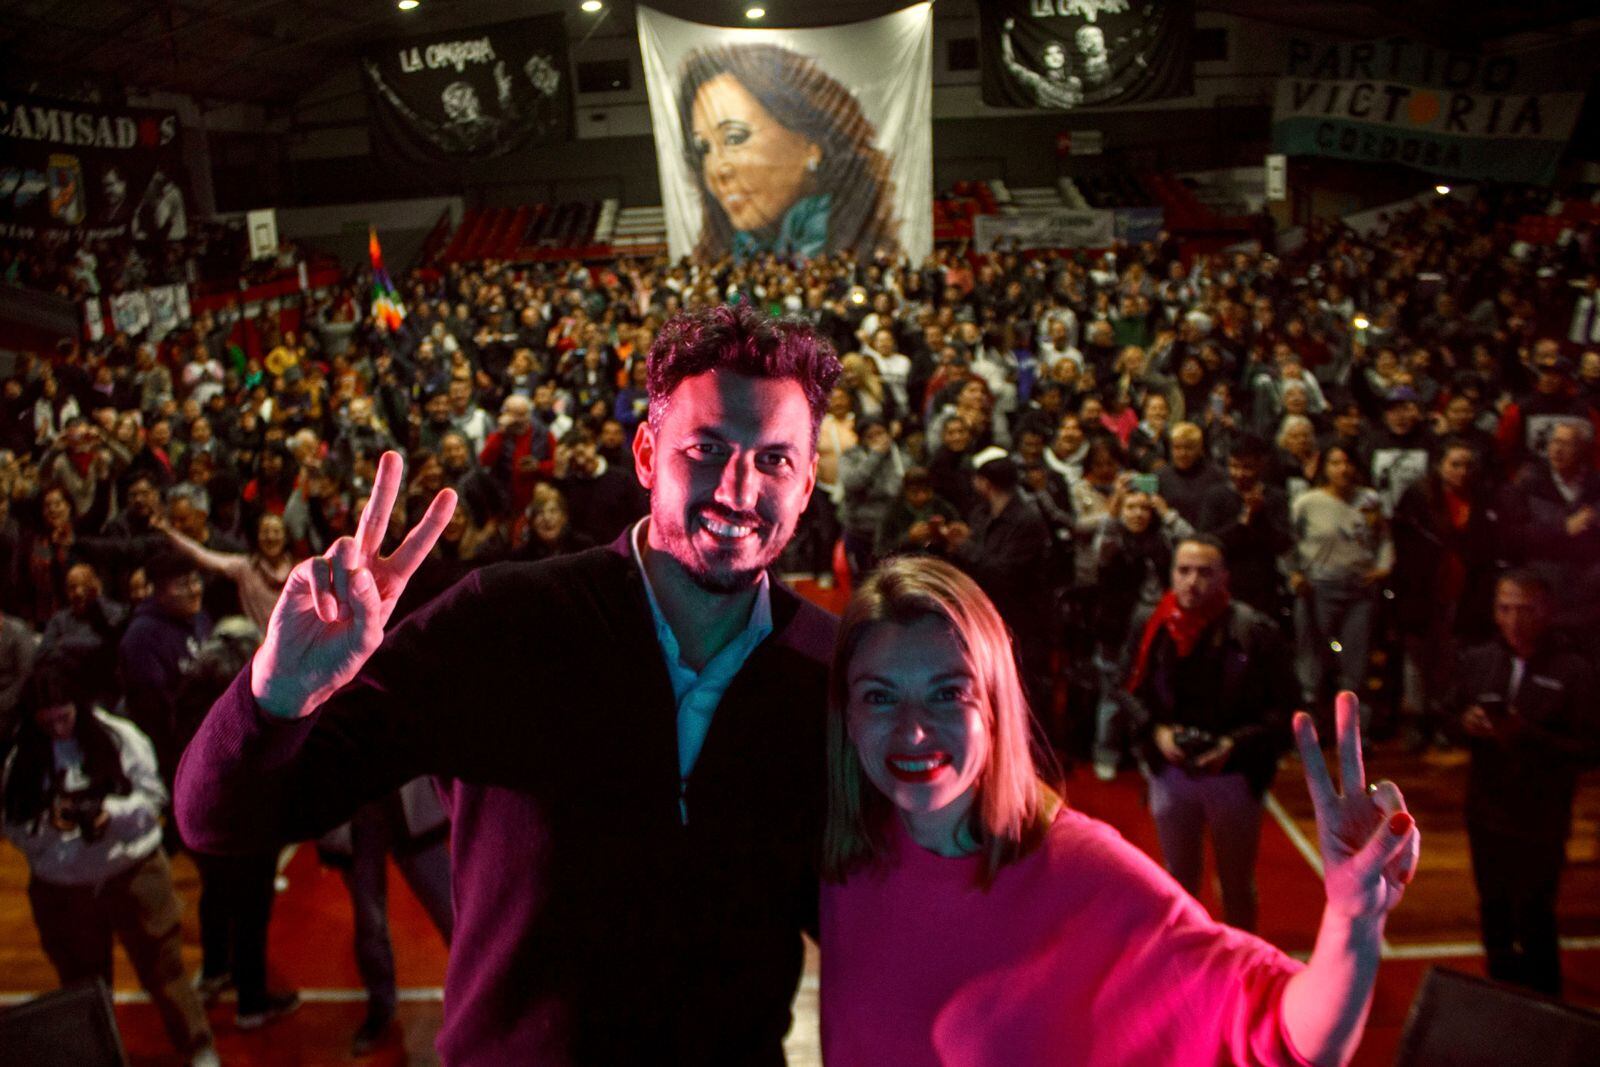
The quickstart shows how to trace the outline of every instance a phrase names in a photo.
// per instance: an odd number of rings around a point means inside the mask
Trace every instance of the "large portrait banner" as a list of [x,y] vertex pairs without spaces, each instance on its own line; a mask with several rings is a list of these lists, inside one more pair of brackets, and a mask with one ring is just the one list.
[[876,19],[841,26],[796,30],[721,28],[677,19],[640,6],[638,21],[671,255],[707,261],[771,254],[798,259],[848,251],[860,258],[907,254],[918,262],[932,250],[931,74],[932,4],[922,3]]
[[441,162],[493,158],[529,144],[569,139],[573,101],[564,15],[558,14],[393,40],[371,50],[361,62],[380,149],[393,158],[415,162]]

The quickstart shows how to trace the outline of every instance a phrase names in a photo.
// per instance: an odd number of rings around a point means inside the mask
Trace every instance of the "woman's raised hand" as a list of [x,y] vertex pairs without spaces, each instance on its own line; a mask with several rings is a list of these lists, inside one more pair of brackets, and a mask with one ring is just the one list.
[[424,516],[390,557],[378,555],[402,481],[403,466],[399,454],[390,450],[381,457],[368,505],[363,511],[355,536],[338,538],[323,555],[306,558],[291,571],[270,618],[265,638],[253,661],[252,692],[265,711],[280,718],[303,718],[352,679],[382,641],[385,625],[410,577],[431,551],[456,507],[455,491],[446,488],[437,494]]
[[1367,787],[1361,747],[1358,700],[1352,692],[1341,692],[1335,702],[1341,787],[1335,789],[1310,715],[1297,712],[1293,727],[1315,813],[1328,907],[1349,918],[1379,917],[1395,907],[1415,873],[1420,857],[1420,833],[1397,785],[1385,779]]

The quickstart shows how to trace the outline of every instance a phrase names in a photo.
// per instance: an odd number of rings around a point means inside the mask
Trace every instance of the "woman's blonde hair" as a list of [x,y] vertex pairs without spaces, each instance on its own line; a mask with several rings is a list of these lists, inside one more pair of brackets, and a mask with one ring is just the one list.
[[841,358],[841,365],[844,372],[855,375],[862,388],[878,403],[882,403],[884,395],[884,385],[875,362],[864,354],[852,353]]
[[948,624],[964,650],[980,695],[990,741],[987,763],[980,773],[967,828],[981,858],[978,882],[987,887],[1001,868],[1029,853],[1041,840],[1061,800],[1039,777],[1030,746],[1031,721],[1008,631],[992,603],[972,579],[948,563],[926,555],[891,558],[860,584],[846,609],[835,650],[828,691],[827,739],[829,803],[823,846],[823,874],[832,881],[842,881],[852,872],[880,861],[887,854],[890,822],[896,815],[891,802],[866,779],[847,724],[850,662],[868,631],[880,622],[906,625],[931,616]]

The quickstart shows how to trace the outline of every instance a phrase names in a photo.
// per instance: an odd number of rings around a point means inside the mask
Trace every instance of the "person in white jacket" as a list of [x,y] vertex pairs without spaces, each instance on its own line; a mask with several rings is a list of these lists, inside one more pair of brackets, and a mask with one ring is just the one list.
[[217,1065],[212,1031],[180,956],[182,907],[161,842],[160,814],[168,798],[150,741],[130,722],[95,708],[74,690],[66,672],[49,659],[37,667],[28,687],[17,743],[0,773],[0,808],[5,836],[23,852],[30,869],[28,896],[42,946],[63,986],[99,977],[109,988],[113,978],[113,936],[120,940],[175,1047],[197,1067]]

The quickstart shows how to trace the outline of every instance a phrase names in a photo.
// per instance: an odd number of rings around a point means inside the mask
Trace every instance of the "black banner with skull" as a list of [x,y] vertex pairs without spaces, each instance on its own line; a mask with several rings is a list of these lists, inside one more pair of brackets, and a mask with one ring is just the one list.
[[494,158],[530,144],[565,140],[571,136],[573,100],[564,17],[559,13],[540,17],[394,40],[369,52],[362,61],[379,154],[410,162],[439,162]]
[[980,5],[983,101],[989,105],[1062,110],[1091,106],[1116,105],[1190,95],[1193,90],[1194,0],[988,0]]

